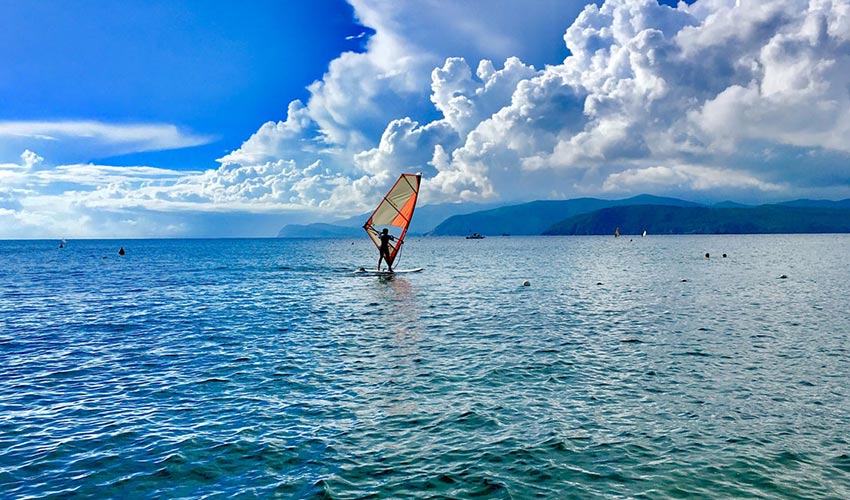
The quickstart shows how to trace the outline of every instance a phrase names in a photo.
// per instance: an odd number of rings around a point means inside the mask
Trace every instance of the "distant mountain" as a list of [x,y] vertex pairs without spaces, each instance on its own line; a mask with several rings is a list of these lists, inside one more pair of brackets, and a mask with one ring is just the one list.
[[764,205],[747,208],[684,207],[649,205],[638,205],[607,208],[567,218],[544,231],[548,235],[612,235],[618,226],[621,235],[639,235],[645,229],[649,234],[723,234],[806,233],[850,233],[850,209],[788,206],[784,205]]
[[320,223],[315,223],[306,225],[296,224],[285,225],[278,234],[277,238],[342,238],[357,237],[363,235],[363,230],[359,228]]
[[477,233],[484,235],[538,235],[557,222],[576,215],[614,206],[647,204],[679,206],[699,206],[698,204],[682,200],[648,195],[640,195],[631,198],[620,200],[606,200],[591,198],[549,201],[537,201],[476,212],[464,215],[455,215],[436,226],[430,234],[441,236],[459,236]]
[[[284,226],[278,234],[278,238],[343,238],[365,236],[362,226],[371,214],[370,212],[332,223],[294,224]],[[448,204],[424,205],[415,209],[413,220],[409,229],[409,235],[421,235],[430,232],[440,223],[448,217],[460,214],[465,214],[492,208],[499,205],[493,204],[467,203],[454,203]]]
[[850,199],[838,200],[840,201],[824,200],[800,199],[786,202],[779,203],[777,204],[785,206],[804,207],[834,208],[850,208]]
[[750,208],[754,206],[726,200],[726,201],[721,202],[710,205],[714,208]]
[[[470,203],[428,205],[417,207],[409,235],[465,236],[477,233],[484,235],[595,234],[613,234],[614,227],[620,227],[621,234],[640,234],[645,228],[651,234],[692,233],[787,233],[844,232],[840,219],[850,213],[850,199],[837,201],[800,199],[772,205],[753,206],[727,201],[708,206],[673,198],[641,195],[621,200],[606,200],[590,198],[533,202],[504,206]],[[343,238],[364,236],[361,227],[371,213],[366,213],[330,224],[324,223],[288,225],[279,230],[278,238]],[[701,209],[690,212],[661,209],[665,207]],[[828,212],[787,211],[783,209],[820,209]],[[657,220],[669,216],[669,221]],[[825,220],[833,216],[840,220]],[[590,218],[577,217],[587,214]]]

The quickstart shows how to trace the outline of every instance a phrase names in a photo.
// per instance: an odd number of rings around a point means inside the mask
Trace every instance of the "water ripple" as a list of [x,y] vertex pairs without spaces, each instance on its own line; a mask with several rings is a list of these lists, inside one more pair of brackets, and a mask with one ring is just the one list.
[[[51,242],[0,242],[0,441],[0,490],[6,498],[532,498],[850,498],[849,321],[842,313],[850,288],[845,280],[847,236],[762,236],[758,237],[650,237],[631,242],[602,238],[494,238],[475,242],[442,238],[412,239],[404,257],[427,271],[387,280],[354,275],[351,270],[375,259],[368,242],[345,240],[203,240],[122,242],[128,255],[114,258],[115,241],[70,242],[59,252]],[[703,259],[704,252],[730,254],[729,259]]]

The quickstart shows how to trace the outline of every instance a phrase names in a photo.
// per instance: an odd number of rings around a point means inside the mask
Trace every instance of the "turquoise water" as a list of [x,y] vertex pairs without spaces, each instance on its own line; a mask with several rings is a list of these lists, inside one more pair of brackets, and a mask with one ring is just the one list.
[[649,498],[850,498],[850,392],[849,237],[845,235],[764,236],[566,237],[461,239],[411,238],[397,267],[426,267],[425,271],[388,280],[354,275],[351,269],[377,264],[377,251],[364,240],[175,240],[71,241],[61,250],[53,241],[0,241],[0,498]]

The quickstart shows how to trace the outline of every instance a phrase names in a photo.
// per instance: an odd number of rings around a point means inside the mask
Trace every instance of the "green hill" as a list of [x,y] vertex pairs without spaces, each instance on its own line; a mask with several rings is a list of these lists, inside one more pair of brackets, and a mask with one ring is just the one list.
[[748,208],[682,207],[650,205],[638,205],[608,208],[567,218],[542,232],[547,235],[610,235],[618,227],[621,235],[639,235],[644,229],[650,234],[754,234],[777,233],[850,233],[850,209],[779,205],[764,205]]
[[837,201],[827,200],[800,199],[779,203],[777,204],[785,206],[806,207],[833,208],[839,208],[850,209],[850,199],[846,199]]
[[591,198],[583,198],[567,200],[537,201],[476,212],[464,215],[456,215],[448,218],[434,229],[430,234],[437,236],[462,236],[477,233],[484,235],[538,235],[557,222],[576,215],[614,206],[646,204],[681,206],[698,206],[698,204],[678,199],[658,197],[649,195],[640,195],[635,197],[621,200],[606,200]]
[[[484,235],[595,234],[613,234],[614,227],[620,227],[621,234],[639,234],[645,229],[654,234],[707,233],[771,233],[844,232],[841,220],[828,220],[832,217],[846,218],[845,211],[850,210],[850,199],[837,201],[800,199],[771,205],[751,206],[729,201],[707,206],[683,200],[649,195],[641,195],[621,200],[606,200],[591,198],[564,200],[538,201],[499,207],[472,203],[427,205],[417,208],[410,230],[410,235],[464,236],[476,233]],[[320,223],[283,226],[277,237],[285,238],[306,238],[363,237],[361,225],[370,215],[366,213],[330,224]],[[695,209],[691,211],[660,210],[665,206]],[[595,212],[617,209],[611,212]],[[581,215],[593,216],[584,219]]]

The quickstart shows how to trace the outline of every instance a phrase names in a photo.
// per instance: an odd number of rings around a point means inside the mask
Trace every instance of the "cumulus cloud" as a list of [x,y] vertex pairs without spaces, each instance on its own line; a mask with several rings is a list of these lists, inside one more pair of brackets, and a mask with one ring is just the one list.
[[33,168],[44,160],[41,156],[29,150],[26,150],[18,156],[21,160],[21,164],[13,163],[0,163],[0,179],[13,179],[25,172],[32,170]]
[[[28,150],[21,157],[21,163],[0,165],[0,237],[53,237],[202,236],[268,236],[281,227],[282,213],[295,223],[309,216],[304,208],[323,209],[322,203],[333,194],[326,190],[333,182],[326,182],[317,165],[312,170],[296,169],[293,162],[279,161],[253,166],[224,165],[214,170],[187,172],[144,166],[120,167],[92,164],[44,165],[44,159]],[[213,222],[237,218],[251,214],[253,223],[231,226],[222,223],[215,227]]]
[[282,158],[293,159],[315,158],[323,153],[324,146],[319,127],[311,118],[307,109],[300,101],[292,101],[288,107],[287,117],[286,121],[265,123],[237,150],[232,152],[218,160],[223,164],[256,164],[268,161],[275,161]]
[[[512,19],[528,19],[514,12],[480,12],[470,17],[467,1],[419,11],[424,14],[410,17],[406,6],[377,0],[353,1],[358,17],[376,31],[365,54],[347,54],[332,63],[323,80],[312,85],[310,102],[292,104],[287,121],[267,124],[239,150],[222,159],[224,164],[289,159],[304,167],[319,159],[326,175],[315,182],[347,185],[345,189],[325,189],[327,205],[343,206],[374,197],[402,171],[424,172],[423,198],[429,202],[494,198],[513,199],[625,193],[639,189],[685,196],[697,190],[701,197],[761,194],[775,197],[825,193],[824,175],[807,177],[786,159],[826,154],[846,162],[850,114],[850,14],[847,3],[822,0],[775,0],[767,1],[701,0],[671,8],[650,0],[615,0],[586,5],[576,18],[562,17],[561,39],[569,55],[538,68],[513,55],[533,36],[506,28]],[[429,121],[421,106],[425,70],[430,70],[430,102],[438,116]],[[848,196],[848,186],[834,175],[833,196]],[[785,158],[763,154],[783,150]],[[559,12],[547,4],[549,19]],[[300,135],[292,135],[295,122]]]
[[[352,0],[355,12],[361,23],[374,30],[363,53],[345,53],[331,63],[323,78],[311,85],[309,102],[293,101],[284,121],[266,123],[243,146],[218,160],[225,164],[251,165],[266,161],[291,160],[304,169],[319,160],[326,173],[318,182],[328,183],[328,191],[336,195],[326,201],[328,205],[364,207],[404,169],[434,173],[432,161],[438,143],[444,152],[454,150],[468,131],[507,103],[517,82],[535,70],[514,56],[526,56],[535,60],[556,60],[550,56],[564,51],[559,41],[565,27],[583,6],[583,2],[548,0],[526,5],[506,0],[496,1],[483,11],[476,1],[409,3],[384,0]],[[481,95],[452,100],[453,95],[482,85],[487,80],[489,89],[478,89]],[[480,61],[476,78],[462,74],[467,60]],[[489,58],[509,62],[497,72]],[[432,119],[440,112],[448,113],[446,121]],[[338,184],[348,184],[348,189],[338,189]]]
[[[560,65],[547,67],[544,73],[518,85],[511,104],[477,126],[460,149],[453,151],[452,174],[477,165],[471,178],[486,176],[503,195],[515,185],[502,171],[509,168],[516,178],[547,170],[549,180],[574,186],[574,192],[616,191],[625,180],[665,172],[671,181],[684,174],[688,182],[664,183],[681,185],[683,193],[733,187],[791,194],[804,192],[811,180],[797,177],[794,184],[777,181],[788,174],[782,161],[764,159],[761,166],[740,172],[733,170],[743,163],[752,164],[757,151],[769,146],[847,153],[846,129],[850,113],[847,68],[849,57],[848,4],[829,2],[737,2],[703,1],[673,9],[649,1],[623,0],[587,7],[564,35],[572,54]],[[677,166],[695,159],[724,166],[725,182],[708,182],[707,171]],[[565,118],[553,128],[536,123],[533,113],[543,105],[551,106],[544,115]],[[847,184],[837,184],[832,195],[847,195]],[[611,169],[622,171],[622,175],[605,176]],[[548,187],[541,185],[536,192],[544,196]],[[650,189],[658,183],[644,183]]]

